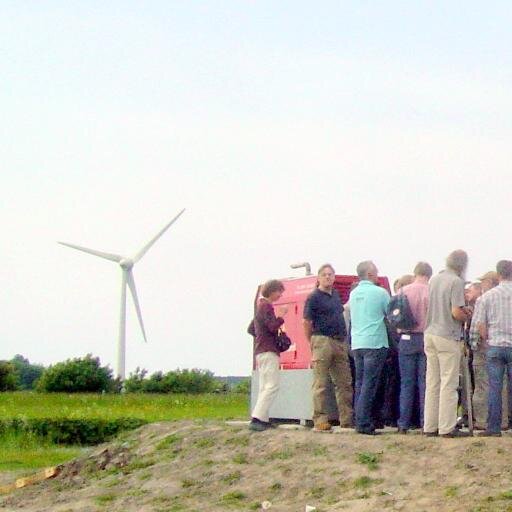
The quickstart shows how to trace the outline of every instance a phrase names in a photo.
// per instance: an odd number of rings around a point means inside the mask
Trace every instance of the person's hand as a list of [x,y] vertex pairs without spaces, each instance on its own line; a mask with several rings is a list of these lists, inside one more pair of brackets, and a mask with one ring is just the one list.
[[277,312],[276,316],[280,317],[284,317],[286,314],[288,310],[288,307],[286,306],[282,306],[278,308],[277,307]]
[[468,319],[471,318],[471,317],[473,313],[473,309],[471,307],[465,306],[462,308],[466,315],[467,315]]

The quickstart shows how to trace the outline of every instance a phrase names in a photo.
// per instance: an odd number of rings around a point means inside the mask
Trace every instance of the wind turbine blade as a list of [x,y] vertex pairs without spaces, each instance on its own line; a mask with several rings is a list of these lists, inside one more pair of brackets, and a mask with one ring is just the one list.
[[71,244],[62,242],[57,242],[60,244],[72,248],[94,255],[99,257],[113,261],[119,263],[123,258],[122,256],[114,254],[102,252]]
[[185,210],[184,208],[152,239],[137,253],[133,259],[134,263],[140,260],[151,247],[164,233],[183,213]]
[[137,314],[137,315],[145,343],[147,340],[143,322],[139,303],[136,290],[135,282],[133,276],[132,270],[126,272],[127,278],[127,283],[129,287],[133,300]]

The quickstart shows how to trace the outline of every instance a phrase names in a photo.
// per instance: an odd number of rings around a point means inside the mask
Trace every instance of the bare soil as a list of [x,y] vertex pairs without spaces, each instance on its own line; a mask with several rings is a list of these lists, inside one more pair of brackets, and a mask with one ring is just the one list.
[[304,511],[307,504],[319,511],[469,511],[473,512],[512,511],[512,437],[451,439],[426,438],[414,432],[404,436],[389,430],[377,437],[358,435],[351,431],[329,434],[315,433],[308,429],[274,429],[259,433],[250,433],[245,425],[229,425],[218,422],[181,421],[156,423],[125,434],[113,442],[95,448],[89,455],[66,464],[58,477],[0,497],[0,510],[13,511],[91,512],[102,511],[142,512],[217,511],[262,510],[262,502],[270,502],[270,512]]

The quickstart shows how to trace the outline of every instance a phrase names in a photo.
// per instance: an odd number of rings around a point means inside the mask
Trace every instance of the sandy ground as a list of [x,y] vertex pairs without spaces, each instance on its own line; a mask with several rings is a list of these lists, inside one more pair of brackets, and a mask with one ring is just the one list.
[[306,429],[293,430],[280,428],[260,433],[250,433],[245,425],[184,421],[153,424],[126,434],[112,443],[97,447],[89,455],[65,465],[62,472],[57,478],[0,497],[0,511],[112,511],[135,512],[144,511],[167,512],[189,511],[262,510],[262,502],[271,502],[270,512],[304,511],[306,505],[315,506],[317,511],[468,511],[473,512],[512,511],[512,437],[452,439],[426,438],[414,432],[404,436],[388,431],[376,437],[358,435],[350,431],[321,435]]

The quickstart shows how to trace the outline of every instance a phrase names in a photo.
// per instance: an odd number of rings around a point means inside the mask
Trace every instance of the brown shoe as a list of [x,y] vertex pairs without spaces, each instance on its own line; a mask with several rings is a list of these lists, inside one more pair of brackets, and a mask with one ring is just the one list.
[[332,427],[330,423],[316,423],[314,427],[314,431],[321,432],[330,432],[332,429]]

